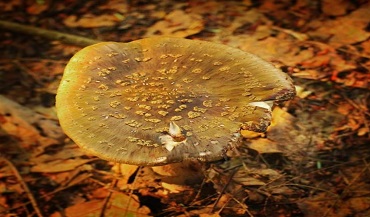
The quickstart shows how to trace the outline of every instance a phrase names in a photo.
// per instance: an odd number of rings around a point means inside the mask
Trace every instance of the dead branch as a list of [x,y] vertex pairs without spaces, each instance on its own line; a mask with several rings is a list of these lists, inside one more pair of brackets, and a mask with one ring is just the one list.
[[71,44],[79,46],[86,46],[94,44],[101,42],[101,41],[84,37],[74,35],[65,33],[62,33],[57,31],[44,29],[36,27],[6,21],[0,20],[0,29],[2,29],[14,32],[26,34],[35,36],[39,36],[50,40],[55,40],[60,41],[64,43]]

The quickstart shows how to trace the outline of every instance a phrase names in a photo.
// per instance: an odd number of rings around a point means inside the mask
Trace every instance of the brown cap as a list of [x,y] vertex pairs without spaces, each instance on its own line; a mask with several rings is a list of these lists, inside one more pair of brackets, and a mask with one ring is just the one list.
[[56,105],[60,123],[66,134],[82,148],[97,156],[110,161],[139,165],[161,165],[191,159],[210,161],[220,159],[231,143],[236,141],[241,128],[256,131],[265,131],[270,122],[271,116],[270,110],[254,102],[285,100],[292,98],[295,94],[295,90],[289,77],[265,61],[249,53],[223,45],[209,42],[165,37],[154,37],[135,41],[128,43],[104,42],[87,47],[78,52],[67,65],[56,98]]

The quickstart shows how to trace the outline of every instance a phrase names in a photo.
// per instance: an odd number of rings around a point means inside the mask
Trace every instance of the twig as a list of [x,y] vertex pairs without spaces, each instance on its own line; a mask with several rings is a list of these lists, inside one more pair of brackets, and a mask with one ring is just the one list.
[[227,181],[221,191],[218,198],[216,200],[211,210],[211,212],[212,214],[215,210],[217,205],[221,198],[223,194],[226,190],[232,179],[238,170],[239,169],[234,169],[231,173]]
[[[135,176],[131,186],[129,190],[129,197],[126,208],[124,212],[124,215],[122,216],[127,216],[127,212],[128,212],[133,194],[133,192],[135,188],[136,183],[138,174],[140,174],[140,170],[141,172],[143,168],[143,166],[139,166],[137,169],[137,172]],[[121,168],[120,166],[119,168]]]
[[0,157],[0,161],[2,161],[6,162],[13,172],[17,179],[19,181],[27,195],[38,217],[43,217],[43,215],[40,209],[39,208],[36,200],[29,188],[25,181],[23,179],[18,170],[13,164],[12,162],[7,159],[3,157]]
[[35,36],[39,36],[50,40],[55,40],[63,42],[69,44],[71,44],[79,46],[86,46],[94,44],[101,42],[101,41],[84,37],[63,33],[57,31],[44,29],[36,27],[6,21],[0,20],[0,29],[8,30],[14,32],[26,34]]
[[343,199],[343,197],[347,196],[347,194],[350,189],[350,188],[366,171],[367,170],[369,169],[366,160],[364,160],[365,166],[360,172],[351,180],[343,190],[341,194],[340,193],[340,197],[335,200],[331,207],[328,207],[326,211],[323,215],[323,217],[324,217],[328,216],[331,210],[331,208],[334,208],[339,202],[339,200]]
[[[66,187],[61,187],[53,191],[46,194],[39,196],[41,197],[38,197],[43,199],[57,193],[72,187],[78,184],[79,183],[74,183],[76,184],[65,186]],[[29,201],[17,206],[15,206],[7,210],[14,210],[29,204],[32,201]],[[84,179],[79,181],[81,182],[85,180],[85,179],[89,179],[93,181],[98,182],[90,177],[92,176],[89,176]],[[101,185],[101,186],[105,186],[105,184],[99,183],[97,183]],[[66,216],[65,215],[61,213],[62,217]],[[0,214],[3,214],[3,212],[0,212]]]
[[[113,193],[113,191],[109,191],[109,193],[107,197],[105,198],[104,203],[99,216],[102,217],[106,216],[105,215],[105,212],[107,208],[109,200],[110,200]],[[118,179],[115,178],[112,182],[111,187],[113,189],[115,188],[118,182]]]
[[201,193],[202,189],[204,186],[206,182],[206,178],[203,178],[203,179],[198,191],[197,192],[197,193],[191,203],[191,204],[195,204],[199,198]]

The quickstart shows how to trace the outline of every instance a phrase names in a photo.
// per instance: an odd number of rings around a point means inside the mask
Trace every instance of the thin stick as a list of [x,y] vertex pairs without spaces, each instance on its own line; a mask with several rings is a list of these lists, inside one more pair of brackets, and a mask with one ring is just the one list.
[[102,217],[106,216],[105,215],[105,212],[107,208],[109,200],[110,200],[113,193],[113,190],[116,186],[118,182],[118,179],[114,178],[111,185],[112,190],[110,191],[109,192],[108,196],[105,198],[104,203],[99,216]]
[[14,32],[26,34],[35,36],[39,36],[50,40],[55,40],[63,42],[69,44],[71,44],[79,46],[86,46],[94,44],[101,42],[101,41],[84,37],[63,33],[57,31],[44,29],[36,27],[6,21],[0,20],[0,29],[8,30]]
[[132,198],[133,192],[135,188],[137,177],[140,173],[141,169],[142,171],[143,166],[139,166],[137,169],[137,172],[135,176],[131,186],[129,190],[129,197],[126,208],[124,212],[124,215],[122,216],[126,216],[128,211],[131,204],[130,203]]
[[323,217],[324,217],[328,216],[330,212],[338,203],[340,199],[344,199],[342,198],[348,195],[346,195],[350,189],[350,188],[366,171],[367,169],[368,171],[368,166],[366,160],[365,161],[365,168],[362,169],[360,173],[359,173],[349,182],[340,195],[340,197],[336,199],[332,205],[332,206],[327,208],[325,214],[324,212]]
[[230,176],[221,191],[213,206],[211,210],[211,212],[212,214],[215,210],[217,205],[221,198],[223,194],[226,190],[228,186],[232,180],[232,179],[238,170],[239,169],[233,169],[235,170],[231,172]]
[[12,162],[7,159],[3,157],[0,157],[0,161],[2,161],[6,162],[13,172],[17,179],[19,181],[27,195],[38,217],[43,217],[43,215],[40,209],[39,208],[36,200],[29,188],[25,181],[23,179],[18,170],[13,164]]

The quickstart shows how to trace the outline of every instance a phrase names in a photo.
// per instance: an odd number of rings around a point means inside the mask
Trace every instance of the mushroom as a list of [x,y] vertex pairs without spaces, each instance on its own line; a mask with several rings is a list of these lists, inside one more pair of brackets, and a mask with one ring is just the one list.
[[224,45],[204,41],[167,37],[155,37],[133,41],[128,43],[104,42],[89,46],[76,53],[67,65],[56,96],[56,107],[61,126],[65,132],[75,143],[88,152],[108,161],[137,165],[155,166],[191,160],[210,161],[218,160],[224,157],[226,151],[239,140],[240,130],[244,129],[259,132],[265,131],[271,120],[270,102],[287,100],[295,96],[295,89],[290,78],[271,64],[252,54]]

